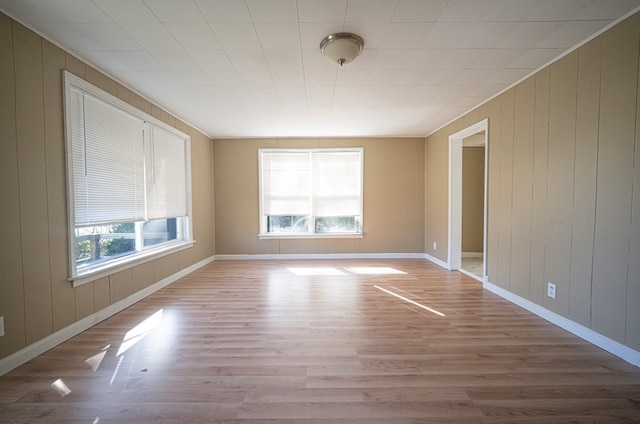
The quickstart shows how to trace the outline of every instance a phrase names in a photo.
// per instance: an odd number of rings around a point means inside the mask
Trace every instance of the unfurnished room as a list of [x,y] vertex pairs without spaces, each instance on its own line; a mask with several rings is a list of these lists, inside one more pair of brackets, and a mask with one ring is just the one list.
[[225,423],[229,424],[604,423],[640,423],[640,0],[0,0],[0,210],[3,240],[0,253],[0,423]]

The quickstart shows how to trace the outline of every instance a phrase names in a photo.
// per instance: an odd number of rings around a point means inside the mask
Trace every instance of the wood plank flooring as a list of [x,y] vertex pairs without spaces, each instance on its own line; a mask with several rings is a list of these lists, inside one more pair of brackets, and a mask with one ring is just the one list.
[[341,260],[337,261],[217,261],[193,273],[0,378],[0,423],[303,423],[372,424],[449,423],[640,423],[640,369],[484,290],[479,282],[458,272],[448,272],[423,260]]

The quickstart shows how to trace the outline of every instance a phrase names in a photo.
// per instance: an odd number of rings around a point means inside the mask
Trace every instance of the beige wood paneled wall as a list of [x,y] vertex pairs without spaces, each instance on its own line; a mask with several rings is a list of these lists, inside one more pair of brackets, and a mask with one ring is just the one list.
[[[216,254],[298,254],[321,253],[424,253],[424,138],[375,138],[331,139],[315,138],[298,139],[286,138],[214,140],[214,175],[216,199]],[[356,239],[333,239],[259,240],[258,149],[279,147],[364,147],[364,237]]]
[[[118,301],[154,283],[214,254],[212,144],[210,139],[116,82],[0,13],[0,182],[0,235],[0,315],[5,319],[5,336],[0,338],[0,359]],[[63,68],[188,134],[192,137],[193,220],[195,247],[146,263],[75,288],[67,281],[68,269],[66,182],[63,127],[62,74]]]
[[[447,261],[447,144],[449,135],[485,118],[489,118],[488,247],[487,257],[489,281],[640,352],[640,89],[639,78],[640,14],[636,14],[497,97],[428,137],[425,150],[427,204],[425,220],[427,254]],[[550,281],[557,284],[557,299],[546,297],[546,283]],[[431,249],[433,240],[438,242],[438,251]]]

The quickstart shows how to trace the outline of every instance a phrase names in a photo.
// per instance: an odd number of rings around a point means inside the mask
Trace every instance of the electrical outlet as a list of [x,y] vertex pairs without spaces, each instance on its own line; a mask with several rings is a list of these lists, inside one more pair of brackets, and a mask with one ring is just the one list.
[[437,250],[437,244],[434,240],[433,245],[433,250]]
[[547,289],[547,296],[550,298],[555,299],[556,297],[556,284],[554,284],[550,282],[548,282]]
[[2,316],[0,316],[0,337],[4,336],[4,317]]

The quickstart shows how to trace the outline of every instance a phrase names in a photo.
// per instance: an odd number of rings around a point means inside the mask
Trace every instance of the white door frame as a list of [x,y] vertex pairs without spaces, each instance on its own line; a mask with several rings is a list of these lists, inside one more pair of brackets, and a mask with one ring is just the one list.
[[483,281],[486,280],[487,271],[486,267],[487,261],[487,207],[488,175],[488,145],[489,139],[488,118],[483,120],[449,136],[449,211],[448,234],[448,259],[447,266],[449,270],[457,270],[461,268],[462,245],[462,151],[464,139],[478,133],[484,131],[485,137],[484,191],[484,231],[483,250],[484,254],[483,267]]

